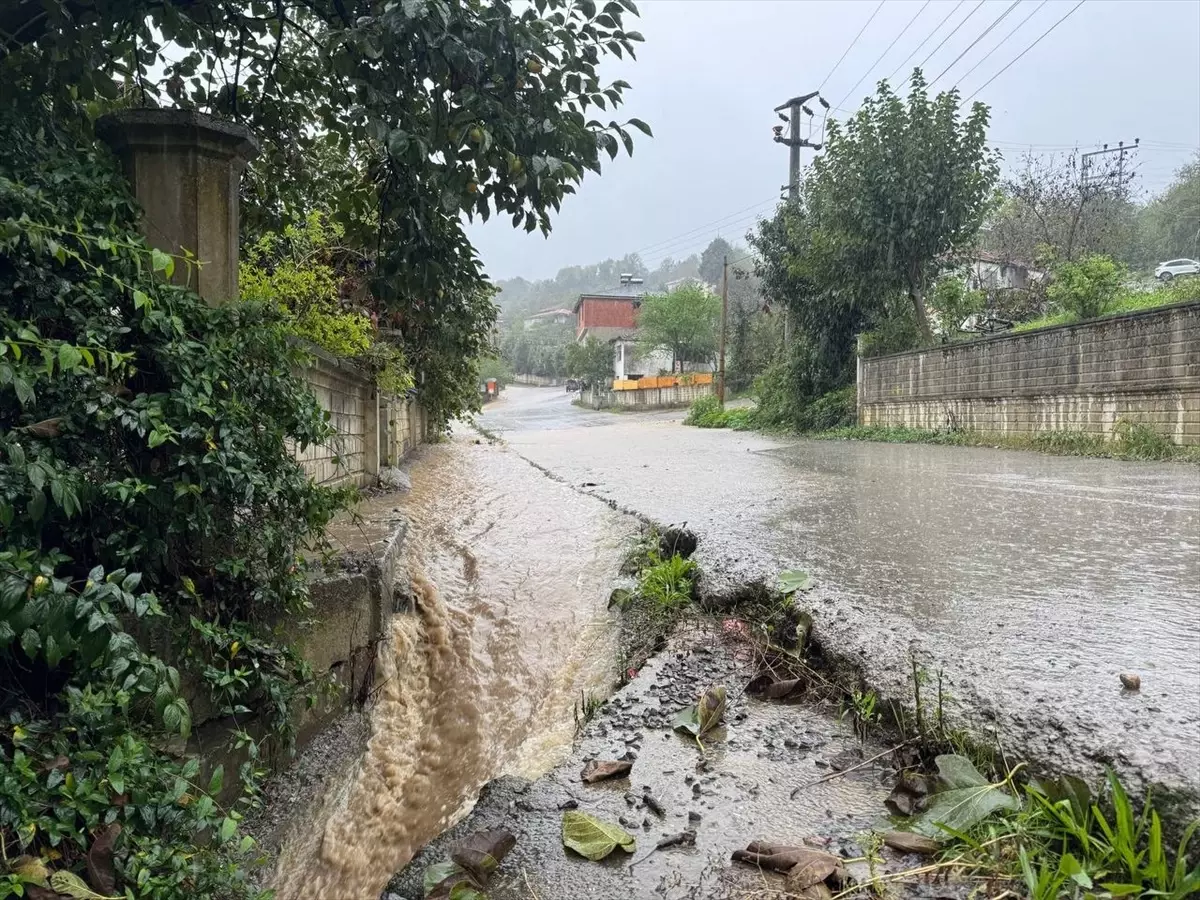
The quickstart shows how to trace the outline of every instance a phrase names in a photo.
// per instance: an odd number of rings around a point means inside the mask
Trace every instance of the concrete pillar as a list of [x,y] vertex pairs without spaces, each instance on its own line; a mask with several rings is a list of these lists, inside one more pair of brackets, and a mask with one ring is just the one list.
[[151,247],[182,256],[185,248],[201,262],[198,271],[177,261],[172,281],[192,287],[213,306],[238,296],[239,180],[246,165],[258,152],[258,143],[246,127],[188,110],[174,109],[134,108],[108,114],[97,121],[97,133],[122,160],[125,173],[144,212],[142,230]]

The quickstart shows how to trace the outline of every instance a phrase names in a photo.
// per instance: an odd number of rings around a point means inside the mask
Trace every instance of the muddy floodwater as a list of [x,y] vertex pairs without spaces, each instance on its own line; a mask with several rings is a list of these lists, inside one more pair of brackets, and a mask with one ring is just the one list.
[[[985,728],[998,727],[1007,741],[1044,761],[1091,773],[1108,763],[1133,777],[1200,792],[1200,467],[1073,458],[991,449],[772,439],[751,433],[701,430],[680,425],[683,413],[598,413],[571,407],[563,390],[514,387],[481,418],[509,447],[579,489],[662,522],[688,523],[701,537],[698,558],[708,571],[731,581],[770,579],[782,568],[803,567],[821,582],[810,598],[819,638],[860,661],[874,681],[903,694],[913,655],[928,673],[944,670],[947,699],[975,712]],[[1143,688],[1136,695],[1121,691],[1121,672],[1139,672]]]
[[[792,799],[795,781],[818,777],[855,738],[830,715],[770,707],[742,698],[718,754],[706,763],[662,721],[703,679],[745,680],[739,661],[686,646],[648,664],[577,741],[574,709],[582,696],[606,696],[612,684],[619,635],[605,605],[641,517],[696,531],[705,592],[774,579],[783,568],[807,568],[819,582],[805,597],[820,647],[859,667],[884,696],[910,697],[914,662],[932,688],[939,671],[948,710],[1015,755],[1094,778],[1108,763],[1136,790],[1149,781],[1175,790],[1186,806],[1200,797],[1200,469],[1191,466],[1113,462],[980,449],[802,441],[683,427],[681,413],[608,414],[574,408],[562,390],[511,387],[480,423],[503,438],[495,444],[464,427],[448,442],[424,448],[410,467],[413,491],[371,500],[363,510],[369,522],[403,514],[411,522],[406,551],[416,609],[395,616],[382,658],[363,759],[333,763],[323,803],[288,832],[273,882],[281,900],[373,900],[414,855],[423,854],[387,888],[390,897],[420,897],[419,868],[440,858],[463,830],[502,824],[523,835],[496,898],[745,896],[745,887],[726,865],[731,847],[754,838],[830,840],[851,857],[855,836],[878,820],[888,774],[876,767]],[[574,799],[626,821],[648,848],[672,830],[695,826],[695,847],[638,862],[637,869],[569,867],[557,839],[561,805]],[[624,750],[638,758],[628,790],[660,794],[669,811],[658,817],[614,786],[580,795],[577,768],[587,756],[618,757]],[[1141,692],[1122,692],[1118,675],[1139,673]],[[480,787],[498,777],[474,808]]]
[[380,688],[370,716],[371,736],[363,761],[350,765],[321,811],[294,829],[281,852],[275,884],[281,900],[376,898],[389,877],[429,840],[466,811],[484,781],[503,774],[536,778],[568,755],[574,735],[573,708],[582,694],[605,694],[610,687],[615,633],[604,607],[634,526],[632,520],[547,478],[517,456],[475,441],[474,433],[426,448],[412,467],[413,492],[370,502],[361,510],[369,519],[397,510],[411,520],[407,552],[418,612],[394,617],[389,652],[381,652]]

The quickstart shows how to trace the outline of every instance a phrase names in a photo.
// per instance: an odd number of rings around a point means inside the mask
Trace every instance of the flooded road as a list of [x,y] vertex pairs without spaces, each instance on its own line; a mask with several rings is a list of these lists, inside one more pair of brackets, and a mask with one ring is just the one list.
[[[804,567],[819,577],[819,589],[810,595],[819,639],[862,664],[875,682],[904,697],[913,657],[930,674],[944,668],[948,697],[998,723],[1006,742],[1046,762],[1093,773],[1102,764],[1196,794],[1200,789],[1200,468],[1176,464],[1145,464],[974,448],[778,440],[753,434],[681,427],[682,413],[596,413],[572,407],[562,390],[513,387],[481,419],[514,450],[575,487],[661,522],[686,523],[701,535],[699,561],[715,578],[731,583],[772,577],[783,568]],[[1123,693],[1117,677],[1123,671],[1142,675],[1141,693]]]
[[536,778],[568,755],[574,735],[573,709],[582,694],[605,695],[611,686],[616,633],[606,612],[608,594],[635,526],[632,520],[545,477],[513,453],[480,443],[470,433],[424,449],[411,468],[413,491],[406,496],[390,495],[364,504],[366,517],[400,511],[411,521],[406,548],[417,611],[393,617],[390,652],[380,651],[379,693],[370,715],[372,732],[364,759],[349,771],[314,820],[294,833],[281,852],[275,885],[280,900],[354,900],[377,897],[388,878],[422,846],[466,811],[484,781],[505,774]]

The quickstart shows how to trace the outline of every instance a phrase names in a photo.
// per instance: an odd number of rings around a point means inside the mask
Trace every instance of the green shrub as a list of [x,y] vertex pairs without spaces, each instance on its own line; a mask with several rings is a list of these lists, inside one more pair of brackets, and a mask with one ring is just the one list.
[[0,115],[0,412],[0,719],[0,845],[6,868],[20,857],[31,861],[22,873],[0,870],[0,896],[19,895],[53,869],[56,877],[87,876],[85,856],[112,838],[111,878],[122,895],[171,900],[258,896],[246,883],[245,859],[252,843],[236,839],[241,808],[217,804],[220,778],[198,782],[199,763],[173,749],[191,730],[191,713],[180,692],[181,673],[162,662],[166,650],[203,687],[214,710],[241,724],[257,719],[267,736],[260,741],[240,727],[234,739],[248,760],[237,776],[250,800],[261,771],[260,750],[287,749],[294,733],[292,715],[312,689],[309,668],[271,633],[279,616],[302,617],[309,598],[303,551],[320,543],[324,527],[350,496],[312,484],[293,457],[293,449],[329,440],[332,431],[307,386],[293,374],[304,359],[289,343],[279,310],[253,301],[212,308],[195,295],[158,276],[188,262],[148,248],[136,232],[139,213],[111,156],[49,118],[28,122]]
[[1170,458],[1178,453],[1178,447],[1148,424],[1121,419],[1114,427],[1114,441],[1124,455],[1137,459],[1150,460],[1161,460]]
[[1124,267],[1109,257],[1101,255],[1093,255],[1074,262],[1061,263],[1054,269],[1052,280],[1046,291],[1047,299],[1062,311],[1068,312],[1081,319],[1090,319],[1102,315],[1107,311],[1120,290],[1126,276]]
[[382,391],[400,395],[414,385],[401,348],[379,337],[377,328],[368,313],[341,299],[346,295],[366,292],[361,271],[366,264],[362,256],[341,246],[342,228],[313,212],[301,226],[288,225],[281,233],[267,233],[246,248],[239,269],[239,287],[242,299],[276,305],[283,314],[283,326],[288,333],[311,342],[336,356],[349,359],[375,372]]
[[801,408],[797,420],[797,426],[801,431],[810,432],[821,431],[854,425],[857,417],[856,386],[852,385],[826,394]]
[[719,428],[726,427],[726,414],[715,394],[699,397],[693,402],[683,424],[703,428]]

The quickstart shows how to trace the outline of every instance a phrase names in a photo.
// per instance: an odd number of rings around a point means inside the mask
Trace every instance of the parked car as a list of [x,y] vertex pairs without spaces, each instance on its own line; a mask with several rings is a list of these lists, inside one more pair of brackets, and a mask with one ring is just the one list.
[[1161,281],[1166,282],[1177,276],[1184,275],[1193,275],[1200,274],[1200,261],[1185,258],[1181,258],[1161,263],[1155,268],[1155,277]]

